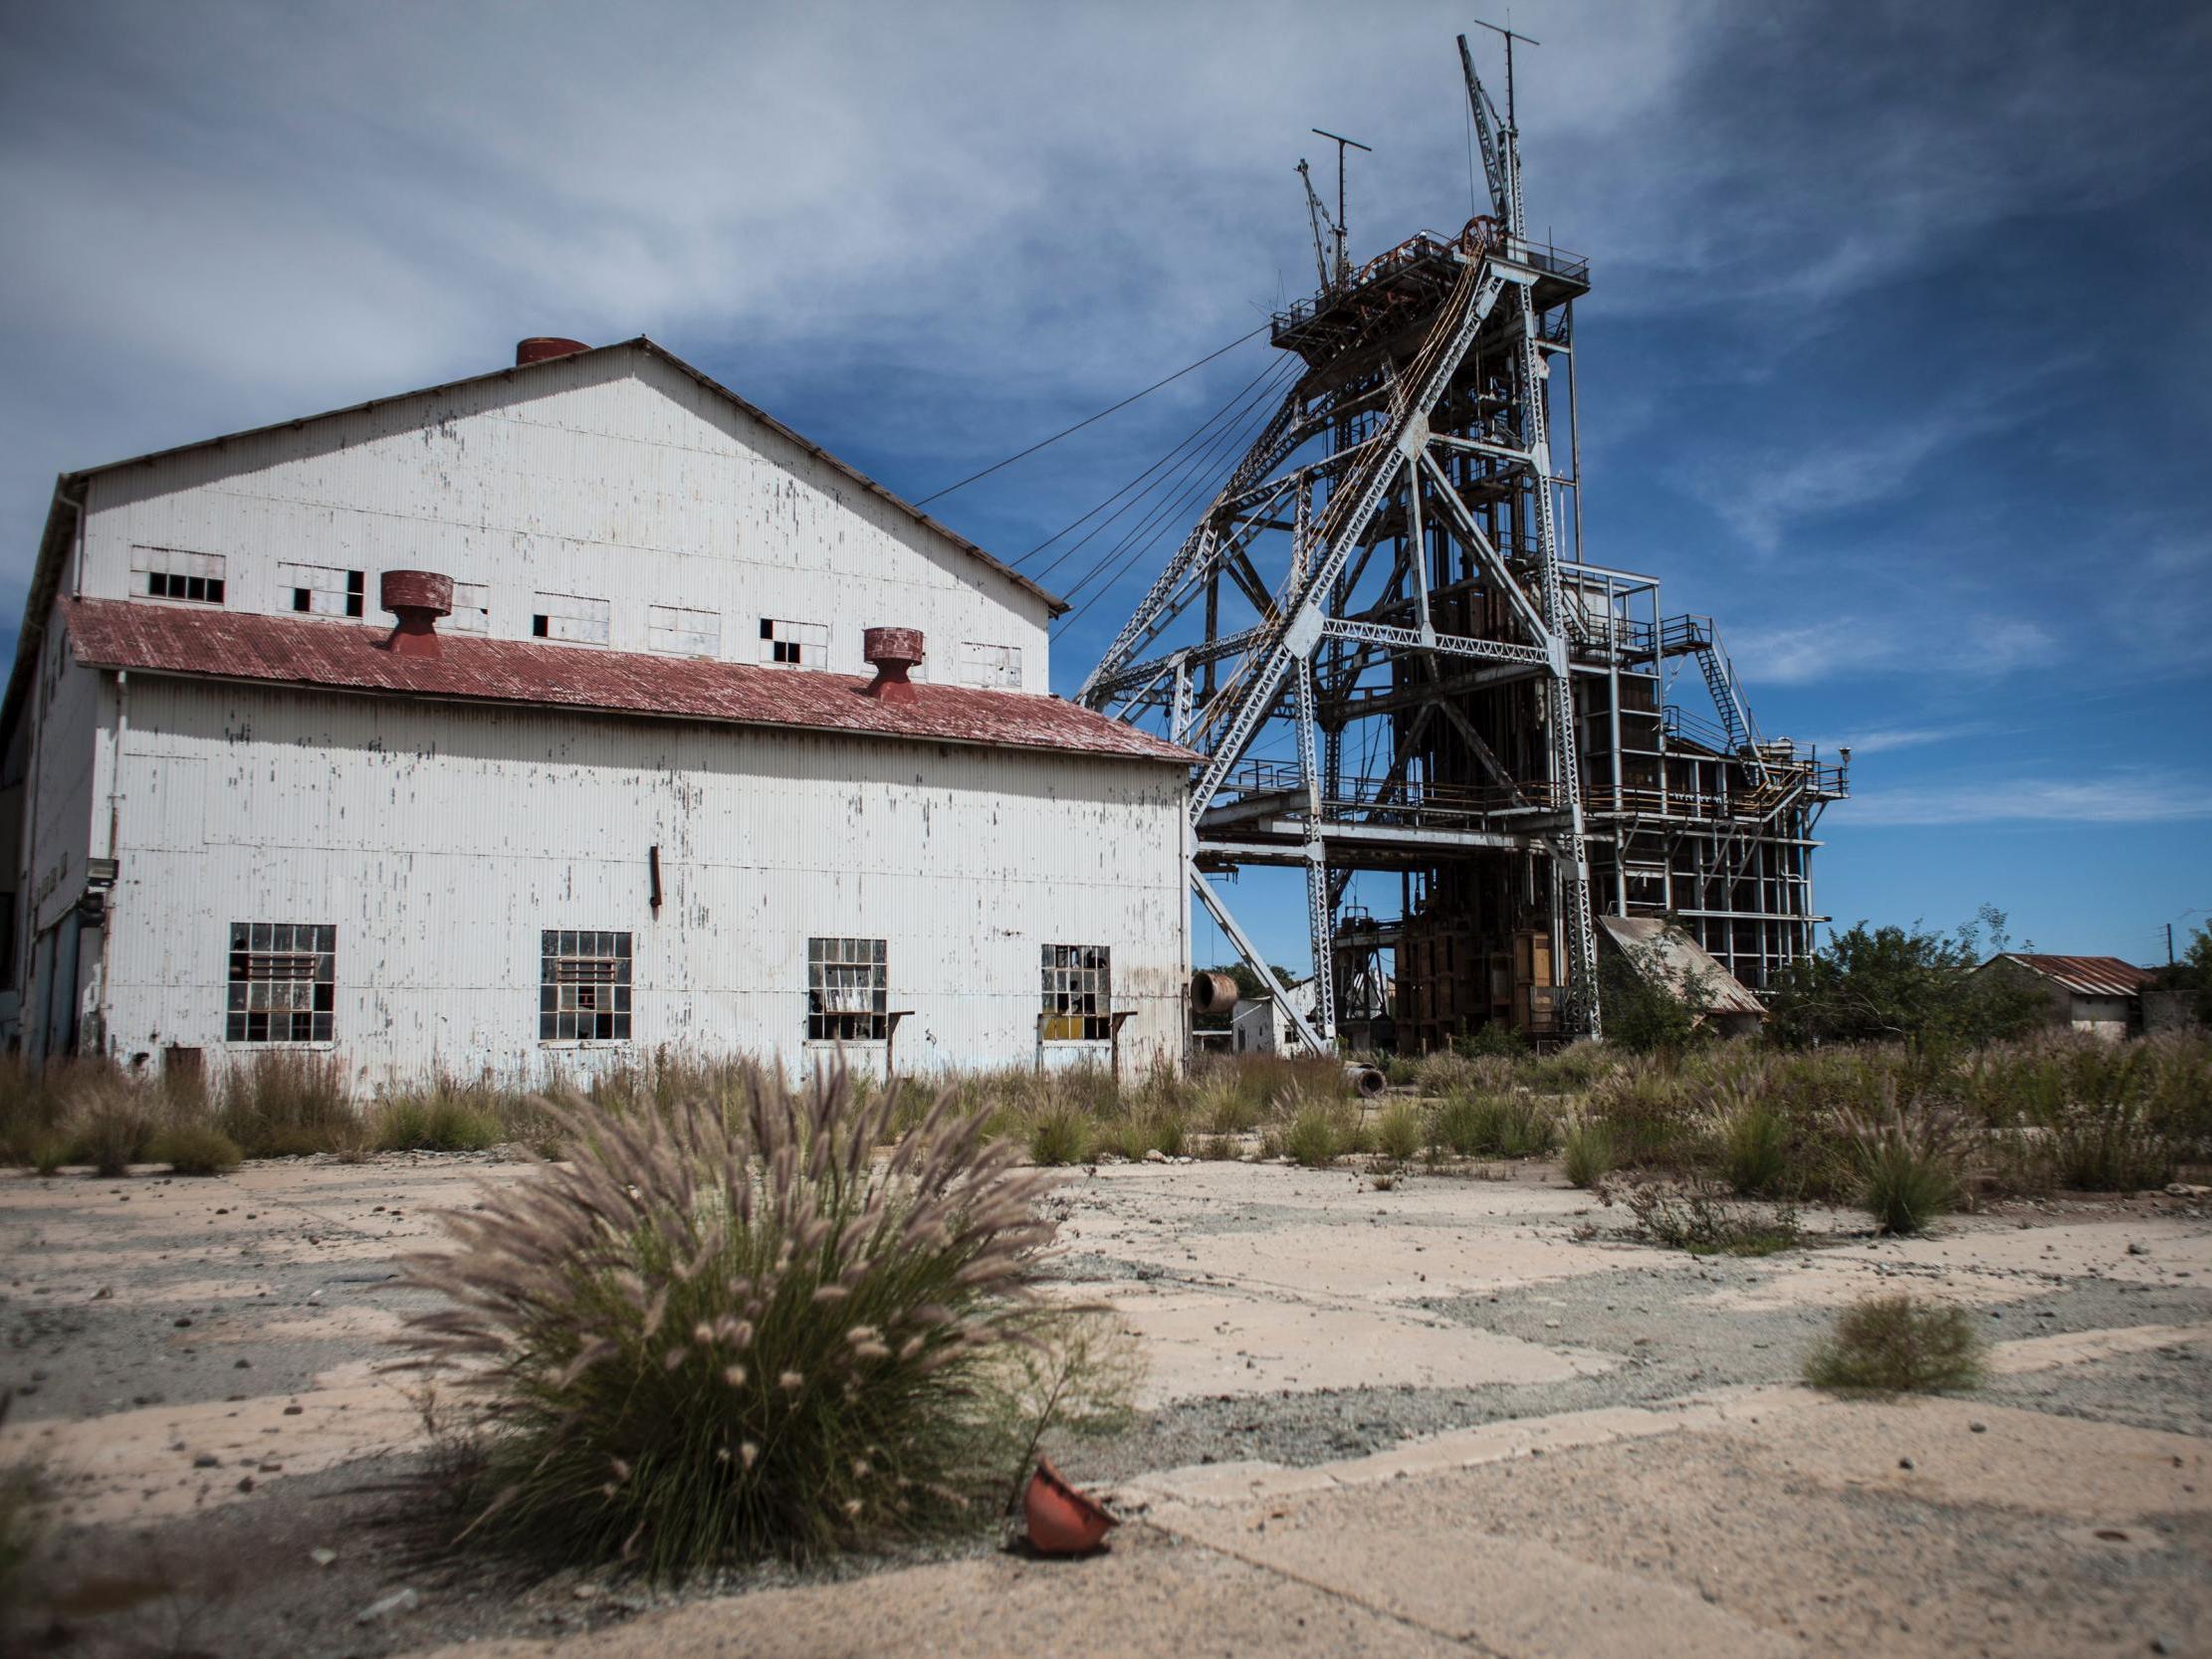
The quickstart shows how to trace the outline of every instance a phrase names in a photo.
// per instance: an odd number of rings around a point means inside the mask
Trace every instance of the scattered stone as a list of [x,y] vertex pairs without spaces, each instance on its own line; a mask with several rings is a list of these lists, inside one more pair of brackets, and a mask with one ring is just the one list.
[[220,1460],[216,1455],[208,1453],[201,1453],[194,1456],[193,1464],[195,1468],[213,1468],[220,1466]]
[[178,1317],[172,1322],[175,1328],[188,1328],[192,1326],[193,1322],[189,1317]]
[[320,1567],[328,1567],[337,1560],[336,1552],[328,1548],[317,1548],[310,1552],[310,1559]]
[[1979,1421],[1973,1421],[1968,1424],[1970,1432],[1979,1434],[1986,1432],[1986,1424]]
[[1908,1457],[1899,1458],[1898,1467],[1902,1470],[1909,1471],[1913,1470],[1915,1466],[1912,1459]]
[[234,1363],[234,1368],[250,1368],[251,1364],[250,1360],[241,1356]]
[[108,1300],[112,1299],[113,1293],[111,1287],[103,1286],[95,1292],[92,1300]]
[[299,1415],[304,1413],[304,1407],[298,1404],[289,1404],[283,1408],[283,1415]]
[[1156,1147],[1147,1150],[1145,1154],[1145,1160],[1149,1162],[1165,1163],[1169,1161],[1168,1156],[1160,1149]]
[[2127,1254],[2131,1256],[2142,1256],[2148,1254],[2147,1247],[2139,1242],[2130,1242],[2126,1248]]
[[251,1493],[255,1488],[255,1481],[252,1475],[243,1476],[238,1482],[236,1490],[242,1493]]
[[403,1615],[420,1605],[421,1596],[413,1587],[407,1586],[394,1591],[373,1602],[356,1615],[356,1624],[370,1624],[387,1617]]
[[602,1592],[599,1585],[586,1582],[575,1585],[571,1592],[573,1599],[580,1601],[595,1600]]

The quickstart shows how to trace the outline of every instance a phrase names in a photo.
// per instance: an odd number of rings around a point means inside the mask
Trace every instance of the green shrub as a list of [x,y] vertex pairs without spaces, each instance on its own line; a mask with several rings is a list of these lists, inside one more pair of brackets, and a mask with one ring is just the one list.
[[1375,1142],[1381,1154],[1397,1162],[1409,1161],[1422,1151],[1426,1141],[1426,1126],[1419,1111],[1409,1103],[1402,1101],[1391,1104],[1380,1116],[1375,1126]]
[[661,1578],[770,1552],[801,1556],[990,1516],[1025,1438],[993,1379],[1041,1316],[1026,1283],[1033,1256],[1052,1232],[1034,1208],[1046,1178],[1009,1168],[1019,1151],[947,1104],[877,1158],[893,1100],[856,1108],[840,1076],[817,1082],[802,1100],[755,1072],[742,1113],[713,1104],[622,1116],[563,1114],[572,1160],[443,1219],[458,1248],[409,1260],[409,1283],[446,1301],[411,1327],[419,1357],[431,1365],[458,1361],[490,1404],[469,1537],[558,1561],[630,1561]]
[[161,1130],[152,1141],[147,1152],[150,1160],[167,1163],[177,1175],[208,1176],[226,1173],[238,1166],[243,1155],[238,1145],[220,1131],[207,1124],[184,1124]]
[[1429,1127],[1429,1137],[1432,1143],[1442,1150],[1462,1156],[1471,1156],[1494,1150],[1500,1139],[1501,1106],[1495,1099],[1467,1094],[1454,1094],[1445,1098],[1433,1112]]
[[1027,1129],[1027,1148],[1030,1160],[1038,1165],[1065,1165],[1086,1162],[1094,1155],[1095,1139],[1093,1123],[1088,1116],[1072,1103],[1061,1101],[1047,1106],[1032,1118]]
[[1424,1096],[1444,1097],[1465,1092],[1473,1087],[1473,1066],[1468,1058],[1449,1051],[1439,1051],[1422,1056],[1415,1066],[1415,1081],[1418,1091]]
[[1534,1157],[1548,1155],[1559,1144],[1558,1121],[1549,1110],[1526,1096],[1512,1098],[1503,1103],[1498,1117],[1496,1150],[1506,1157]]
[[1590,1089],[1609,1076],[1618,1075],[1622,1069],[1619,1056],[1602,1043],[1589,1040],[1579,1040],[1552,1054],[1536,1061],[1530,1070],[1532,1080],[1538,1087],[1557,1092],[1578,1092]]
[[2135,1101],[2118,1100],[2061,1110],[2046,1123],[2043,1143],[2058,1184],[2076,1190],[2132,1191],[2162,1186],[2172,1179],[2177,1159],[2176,1148],[2145,1106]]
[[1456,1053],[1470,1059],[1496,1057],[1512,1062],[1528,1059],[1530,1053],[1526,1039],[1508,1025],[1487,1022],[1469,1034],[1454,1041],[1452,1046]]
[[1905,1293],[1864,1299],[1841,1312],[1831,1337],[1815,1347],[1804,1367],[1807,1380],[1818,1387],[1842,1390],[1908,1391],[1947,1391],[1973,1388],[1982,1378],[1984,1346],[1967,1313],[1953,1306],[1922,1301]]
[[342,1066],[334,1055],[287,1049],[259,1054],[228,1072],[222,1080],[216,1124],[250,1157],[293,1155],[330,1150],[347,1136],[358,1134],[360,1120]]
[[1604,1077],[1592,1090],[1588,1104],[1589,1115],[1608,1126],[1620,1163],[1683,1168],[1695,1160],[1699,1117],[1687,1080],[1670,1071],[1649,1070],[1633,1073],[1616,1071]]

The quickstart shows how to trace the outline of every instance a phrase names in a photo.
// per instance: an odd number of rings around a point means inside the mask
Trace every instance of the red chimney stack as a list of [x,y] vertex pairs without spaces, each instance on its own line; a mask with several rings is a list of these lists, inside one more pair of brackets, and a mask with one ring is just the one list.
[[449,576],[421,570],[398,569],[385,571],[380,578],[380,604],[399,619],[383,646],[396,655],[434,658],[443,654],[435,628],[437,618],[452,613],[454,583]]
[[877,627],[864,630],[864,657],[877,671],[876,679],[865,690],[865,695],[890,703],[910,703],[916,700],[916,692],[908,677],[910,670],[924,660],[924,637],[919,630],[896,627]]

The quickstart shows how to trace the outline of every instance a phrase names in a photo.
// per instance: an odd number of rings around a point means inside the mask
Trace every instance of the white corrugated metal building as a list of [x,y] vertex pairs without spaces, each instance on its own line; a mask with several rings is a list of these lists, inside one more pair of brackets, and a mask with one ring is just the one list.
[[565,349],[488,375],[65,477],[59,483],[0,724],[0,836],[8,837],[8,1034],[34,1056],[96,1051],[135,1065],[216,1064],[285,1044],[333,1052],[368,1085],[443,1070],[524,1078],[659,1048],[777,1055],[793,1070],[838,1044],[872,1069],[1181,1060],[1188,965],[1182,813],[1188,753],[1047,695],[1051,596],[648,340]]

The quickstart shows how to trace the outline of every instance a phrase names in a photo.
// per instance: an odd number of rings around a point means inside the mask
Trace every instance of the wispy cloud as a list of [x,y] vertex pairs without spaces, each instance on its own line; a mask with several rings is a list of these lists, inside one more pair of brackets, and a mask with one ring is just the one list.
[[2064,777],[2022,775],[1876,790],[1853,796],[1849,810],[1853,826],[1932,826],[2011,822],[2086,824],[2167,823],[2212,818],[2212,785],[2194,777],[2141,766]]
[[1822,737],[1812,740],[1811,746],[1832,752],[1849,746],[1856,755],[1867,755],[1951,742],[1986,734],[1991,728],[1985,724],[1976,723],[1947,726],[1880,727],[1860,730],[1855,733]]
[[1793,687],[1856,676],[1888,675],[1908,668],[1912,674],[1988,678],[2011,673],[2038,661],[2049,661],[2061,647],[2056,635],[2042,623],[2026,617],[1989,613],[1949,614],[1947,608],[1904,615],[1847,614],[1812,622],[1730,630],[1730,656],[1755,693],[1760,685]]

